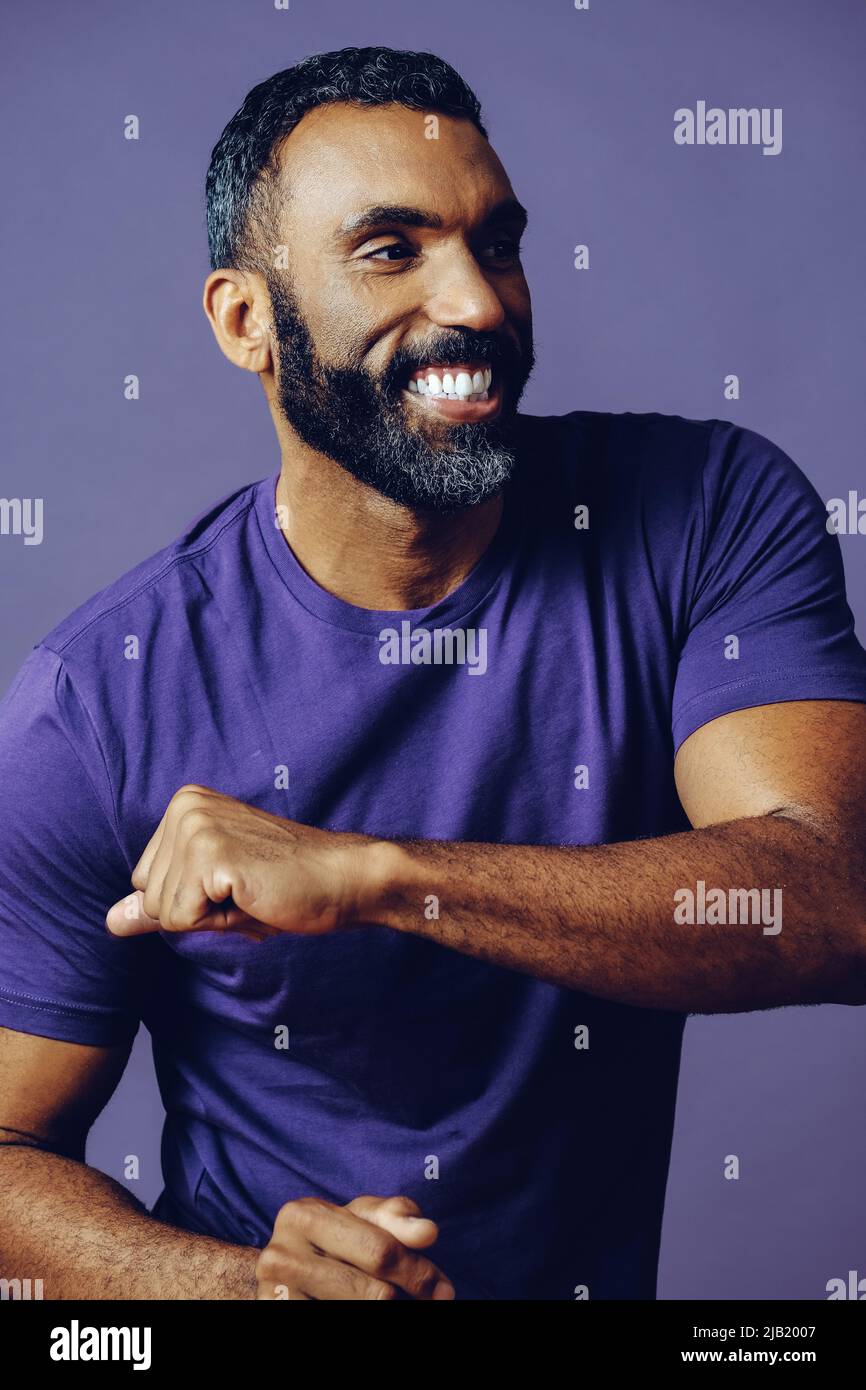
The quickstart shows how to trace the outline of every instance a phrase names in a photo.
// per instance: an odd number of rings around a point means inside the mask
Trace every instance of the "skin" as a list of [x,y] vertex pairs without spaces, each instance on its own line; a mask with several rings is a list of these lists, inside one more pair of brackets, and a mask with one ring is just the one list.
[[[322,359],[340,364],[348,336],[372,373],[382,372],[399,346],[423,346],[434,333],[460,328],[507,336],[515,346],[532,328],[530,295],[520,260],[492,262],[486,217],[498,204],[517,197],[495,152],[469,122],[441,116],[438,141],[424,139],[422,114],[394,106],[366,110],[336,105],[308,112],[287,141],[280,159],[290,191],[280,239],[291,252],[291,274],[303,313]],[[248,272],[217,270],[205,281],[204,306],[219,346],[232,364],[259,375],[281,450],[282,468],[276,502],[287,509],[286,539],[302,565],[318,584],[352,604],[373,609],[408,609],[429,606],[458,586],[490,543],[502,515],[502,496],[451,516],[413,513],[361,485],[334,461],[310,449],[292,431],[278,407],[270,300],[263,276]],[[383,228],[340,239],[344,221],[372,205],[407,204],[442,218],[442,229]],[[447,444],[449,420],[426,409],[422,399],[406,399],[407,418]],[[385,250],[401,243],[416,256],[410,263]]]
[[[844,701],[795,701],[739,711],[703,725],[680,748],[673,771],[692,831],[623,844],[577,847],[397,841],[329,832],[276,817],[203,786],[178,788],[132,874],[132,894],[108,912],[107,927],[119,937],[145,931],[236,930],[260,940],[281,931],[319,934],[374,922],[543,979],[630,1004],[695,1012],[734,1011],[790,1004],[866,1002],[866,935],[862,886],[866,864],[866,706]],[[188,1234],[153,1221],[123,1187],[83,1166],[84,1137],[124,1070],[126,1053],[0,1031],[0,1117],[8,1128],[0,1133],[0,1174],[9,1213],[2,1239],[3,1267],[44,1271],[47,1297],[275,1297],[279,1285],[295,1298],[450,1297],[451,1286],[420,1252],[435,1242],[436,1228],[404,1197],[359,1198],[342,1208],[306,1200],[286,1204],[263,1253]],[[308,114],[283,147],[282,164],[293,193],[286,207],[281,239],[291,247],[293,278],[320,357],[337,365],[348,334],[374,373],[383,370],[397,346],[423,343],[432,329],[467,328],[519,338],[531,329],[529,293],[519,263],[493,266],[481,258],[488,210],[514,192],[494,152],[469,123],[442,117],[439,142],[420,138],[417,112],[334,106]],[[261,379],[282,453],[279,501],[287,507],[286,539],[306,570],[324,588],[359,607],[401,609],[429,606],[458,586],[490,543],[502,514],[500,497],[458,515],[421,515],[386,501],[296,438],[278,408],[269,300],[263,279],[255,274],[220,269],[208,277],[203,301],[217,340],[229,360]],[[674,892],[700,879],[716,887],[783,887],[785,927],[773,937],[754,926],[674,926]],[[440,215],[441,228],[390,231],[349,246],[332,240],[342,218],[372,202],[412,204]],[[407,423],[447,441],[448,420],[407,401]],[[367,253],[399,243],[411,245],[406,268]],[[431,893],[440,901],[439,919],[429,921],[423,908]]]
[[[694,1012],[735,1011],[791,1004],[866,1002],[863,809],[866,802],[866,705],[851,702],[799,701],[738,711],[703,726],[682,745],[674,767],[679,794],[693,831],[614,845],[564,847],[379,840],[369,836],[324,831],[271,815],[207,788],[189,785],[175,794],[131,876],[135,891],[108,913],[107,926],[118,937],[154,931],[238,930],[260,941],[280,931],[316,935],[374,923],[434,940],[468,955],[622,1003]],[[765,886],[783,889],[783,928],[771,936],[752,923],[684,927],[674,923],[675,892],[699,879],[715,887]],[[423,909],[430,894],[439,900],[439,916],[432,921]],[[844,762],[844,779],[831,771]]]

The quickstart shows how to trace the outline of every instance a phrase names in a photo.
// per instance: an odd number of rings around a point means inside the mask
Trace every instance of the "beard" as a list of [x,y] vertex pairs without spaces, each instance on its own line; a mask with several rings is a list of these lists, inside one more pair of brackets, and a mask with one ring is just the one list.
[[[334,460],[355,478],[392,501],[411,509],[446,513],[477,505],[499,492],[515,471],[517,404],[535,363],[531,336],[525,336],[520,349],[510,339],[458,329],[425,344],[421,353],[398,349],[385,371],[376,377],[361,366],[332,366],[321,361],[293,292],[283,277],[267,276],[278,348],[278,400],[281,411],[298,436],[310,447]],[[504,398],[496,420],[447,423],[443,419],[410,421],[408,411],[421,417],[422,410],[406,402],[402,392],[412,371],[430,362],[453,365],[468,361],[489,364],[500,382]]]

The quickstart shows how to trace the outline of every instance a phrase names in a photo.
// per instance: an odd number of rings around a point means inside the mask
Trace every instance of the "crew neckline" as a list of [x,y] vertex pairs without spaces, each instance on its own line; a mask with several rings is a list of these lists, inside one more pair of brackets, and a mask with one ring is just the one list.
[[432,605],[422,608],[385,610],[369,609],[352,604],[323,588],[303,568],[282,531],[276,525],[276,488],[281,473],[279,469],[257,484],[255,510],[263,541],[280,577],[297,602],[311,614],[332,625],[360,633],[379,633],[382,628],[407,620],[414,626],[440,621],[453,622],[466,617],[488,594],[502,573],[520,530],[520,509],[516,504],[514,476],[505,486],[503,511],[495,534],[475,565],[456,588]]

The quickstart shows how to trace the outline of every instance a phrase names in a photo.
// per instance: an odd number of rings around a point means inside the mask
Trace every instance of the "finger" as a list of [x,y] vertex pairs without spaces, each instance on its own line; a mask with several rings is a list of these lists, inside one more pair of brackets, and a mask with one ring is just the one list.
[[132,871],[131,879],[133,886],[142,890],[146,888],[151,866],[162,842],[165,827],[171,804],[169,804]]
[[237,904],[233,895],[235,887],[242,884],[242,877],[237,879],[222,867],[216,867],[212,845],[205,835],[195,837],[196,845],[193,852],[198,854],[200,865],[197,874],[210,905],[206,913],[199,918],[197,929],[206,929],[236,932],[258,942],[282,934],[279,928],[259,920]]
[[160,928],[172,934],[190,934],[206,931],[238,934],[259,942],[272,935],[280,934],[273,929],[257,921],[229,901],[225,904],[210,903],[207,911],[200,915],[194,925],[180,927],[173,925]]
[[133,869],[131,876],[131,881],[134,887],[142,889],[146,888],[150,866],[162,840],[165,819],[164,815],[148,842],[142,854]]
[[143,893],[137,889],[131,894],[120,900],[112,906],[106,916],[106,926],[113,935],[120,937],[131,937],[161,930],[160,920],[151,918],[143,909]]
[[176,850],[179,824],[184,812],[179,812],[176,807],[172,813],[166,812],[161,836],[147,867],[145,881],[141,884],[144,894],[144,907],[149,916],[162,919],[162,906],[163,890],[167,874],[171,868]]
[[166,848],[172,847],[177,822],[185,812],[207,795],[214,795],[209,789],[193,784],[188,784],[178,790],[169,801],[161,819],[133,871],[132,882],[134,887],[145,890],[154,862],[163,846],[166,828],[169,832],[169,842]]
[[159,916],[165,930],[170,931],[192,930],[201,927],[202,921],[212,913],[216,904],[222,905],[231,898],[231,884],[225,884],[220,892],[214,883],[213,862],[214,847],[210,835],[193,834],[186,841],[182,828],[175,838],[174,852],[167,868],[161,889]]
[[[338,1207],[324,1201],[289,1204],[287,1218],[293,1232],[300,1227],[300,1233],[307,1242],[318,1247],[322,1252],[377,1278],[396,1285],[417,1299],[449,1298],[455,1295],[450,1282],[438,1267],[425,1257],[408,1248],[391,1232],[343,1207]],[[274,1235],[279,1239],[280,1213]]]
[[293,1281],[310,1298],[317,1301],[394,1301],[399,1291],[394,1283],[368,1274],[350,1264],[322,1255],[312,1254],[308,1261],[293,1271]]
[[[106,917],[106,926],[113,936],[130,937],[165,930],[160,919],[151,918],[143,908],[143,895],[139,889],[112,906]],[[258,922],[232,904],[214,905],[190,931],[230,931],[235,932],[259,943],[272,935],[277,934],[274,929]]]
[[215,879],[207,837],[194,835],[185,848],[176,842],[175,854],[163,886],[160,905],[160,917],[164,930],[174,932],[215,930],[223,932],[232,931],[258,942],[272,935],[279,935],[278,930],[251,917],[233,901],[231,883]]
[[361,1195],[348,1204],[347,1208],[368,1221],[388,1231],[404,1244],[423,1249],[436,1242],[439,1232],[436,1222],[421,1216],[420,1206],[405,1196],[397,1196],[386,1199]]
[[[149,867],[144,904],[146,912],[151,916],[158,916],[166,930],[172,930],[171,913],[172,896],[179,878],[192,856],[201,871],[211,870],[207,879],[212,879],[213,859],[217,851],[216,832],[201,795],[191,789],[184,789],[172,799],[171,814],[167,814],[161,840]],[[212,894],[213,900],[222,901],[232,893],[229,885],[224,891]],[[208,900],[206,894],[199,913],[203,912]]]
[[275,1300],[302,1301],[314,1301],[307,1295],[294,1288],[290,1288],[287,1284],[267,1282],[258,1284],[255,1299],[260,1301]]

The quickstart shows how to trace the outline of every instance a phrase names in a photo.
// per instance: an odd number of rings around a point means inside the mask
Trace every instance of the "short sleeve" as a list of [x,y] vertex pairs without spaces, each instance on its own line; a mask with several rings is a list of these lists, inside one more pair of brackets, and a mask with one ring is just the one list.
[[827,530],[828,510],[802,471],[781,449],[759,434],[719,421],[711,429],[701,481],[700,499],[702,539],[692,577],[688,629],[680,652],[672,705],[672,727],[675,749],[703,723],[738,709],[791,700],[826,699],[866,701],[866,655],[855,634],[853,614],[847,602],[839,538]]
[[141,994],[153,945],[151,938],[114,939],[103,923],[109,906],[130,891],[129,871],[114,830],[110,782],[94,730],[59,657],[41,646],[31,651],[0,707],[0,1026],[57,1039],[102,1047],[133,1039],[141,1016]]

